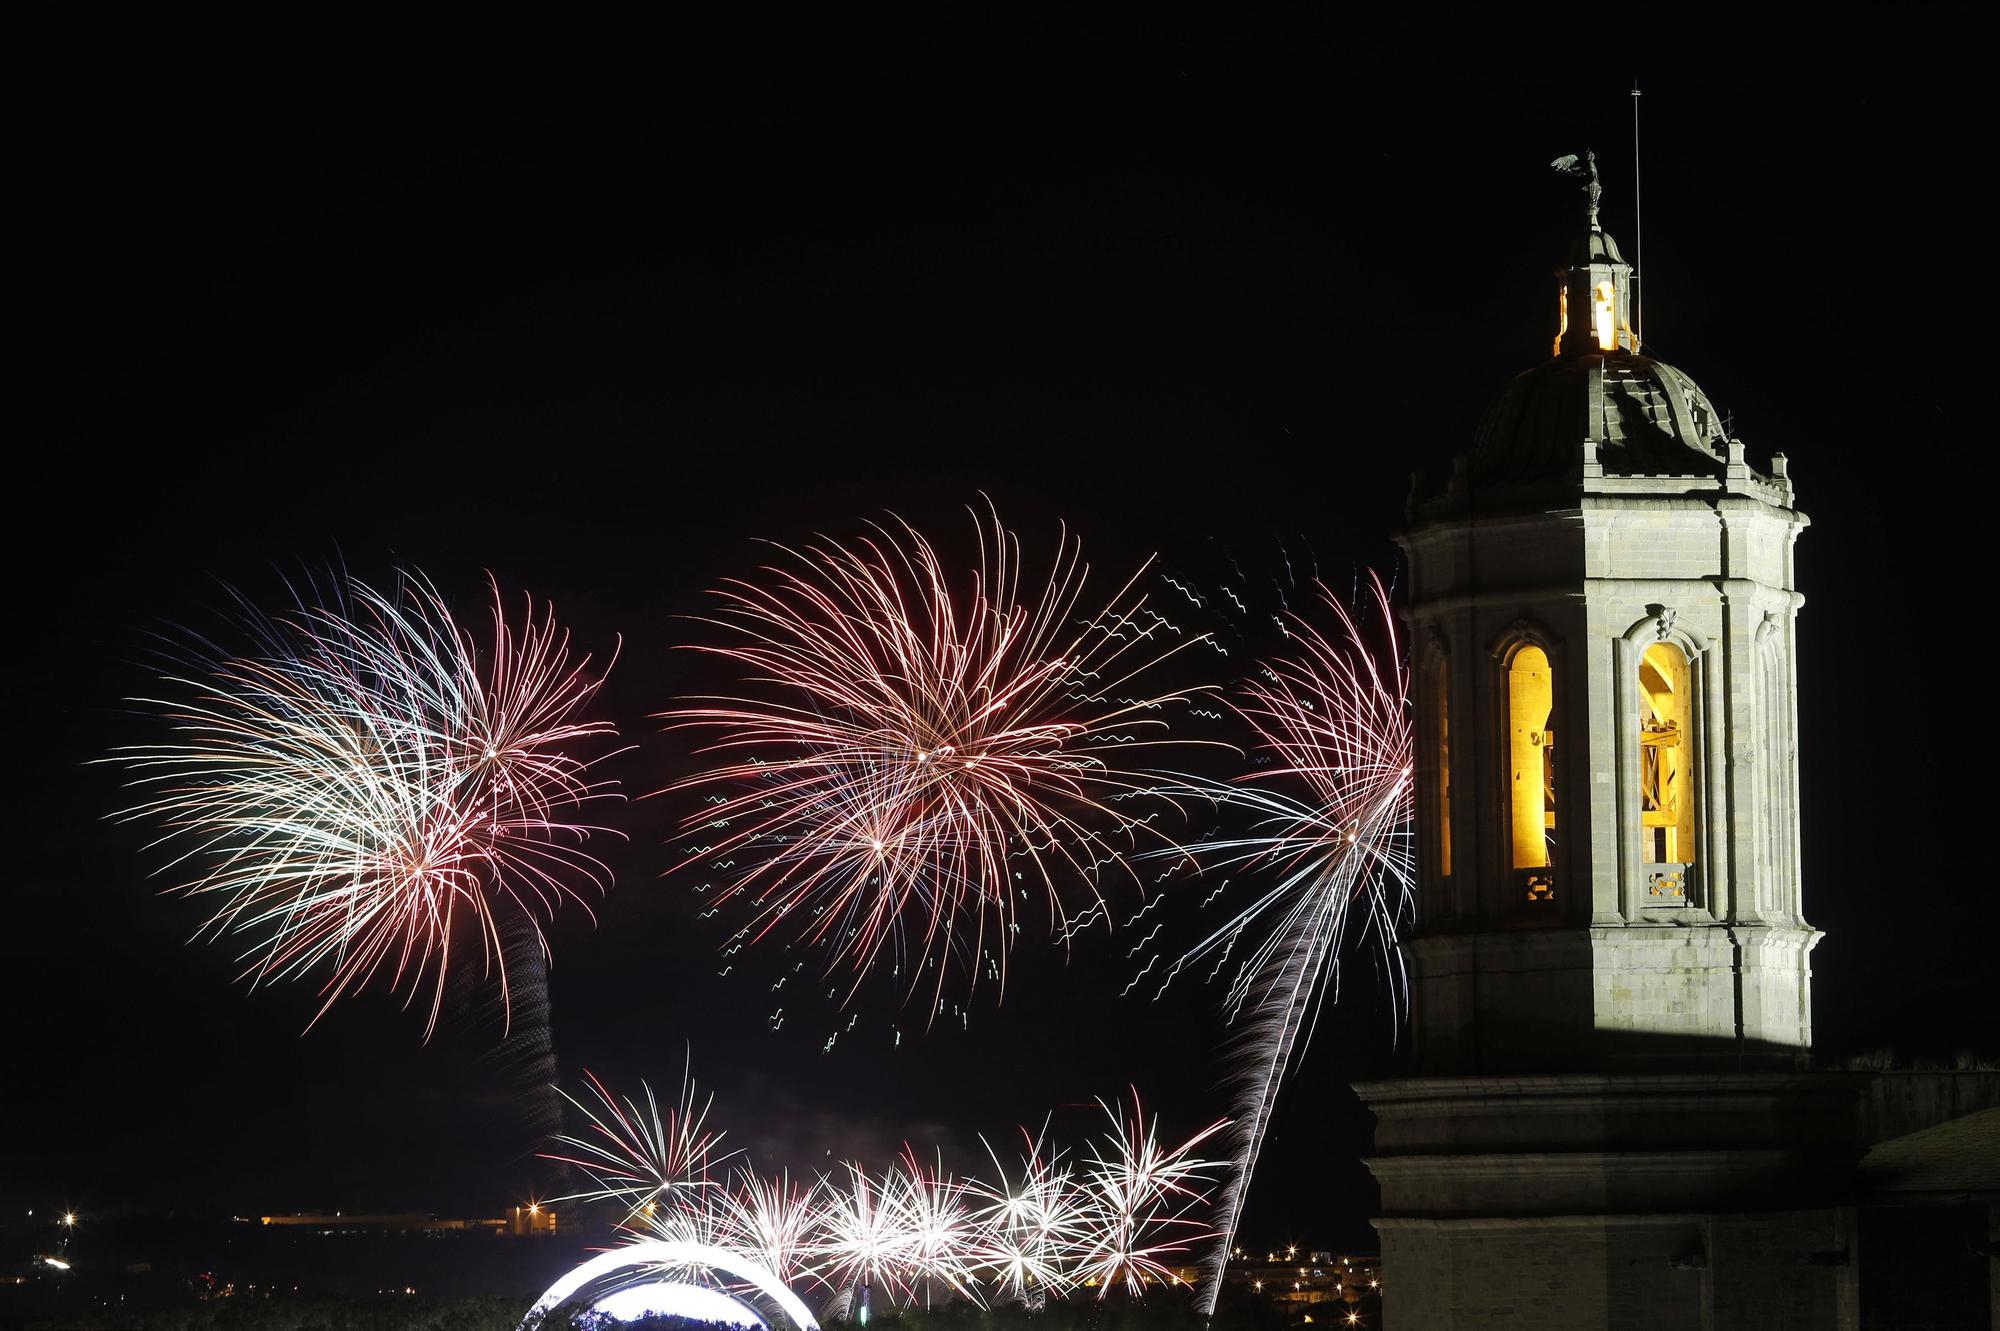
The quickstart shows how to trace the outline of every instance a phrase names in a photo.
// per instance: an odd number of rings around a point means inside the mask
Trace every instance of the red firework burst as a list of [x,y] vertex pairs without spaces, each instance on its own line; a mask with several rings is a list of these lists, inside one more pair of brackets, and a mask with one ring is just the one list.
[[387,595],[340,574],[327,589],[311,584],[288,615],[268,619],[245,606],[249,653],[200,651],[188,667],[166,676],[167,698],[154,701],[175,729],[173,741],[125,747],[112,760],[128,765],[145,798],[121,817],[159,819],[165,841],[186,847],[169,867],[189,871],[178,891],[222,898],[204,931],[246,939],[244,976],[255,982],[317,974],[325,1010],[382,974],[412,998],[430,982],[429,1029],[437,1022],[458,923],[468,918],[505,1003],[508,991],[502,932],[525,930],[544,948],[536,920],[609,884],[609,872],[580,846],[597,828],[574,818],[583,804],[615,795],[592,771],[603,756],[579,753],[616,729],[584,714],[601,680],[544,606],[513,623],[494,584],[490,641],[477,643],[427,581],[411,572]]
[[1063,532],[1046,582],[1025,587],[1019,539],[990,514],[979,527],[978,567],[958,585],[927,539],[898,519],[851,545],[824,539],[765,567],[763,581],[732,580],[717,592],[722,609],[704,622],[729,630],[736,642],[696,648],[739,664],[753,696],[699,699],[663,714],[674,727],[698,728],[716,737],[703,751],[731,759],[672,786],[710,791],[713,804],[692,826],[715,837],[690,858],[739,869],[730,888],[755,902],[749,931],[760,938],[787,921],[853,969],[855,986],[887,955],[910,971],[908,993],[931,968],[940,995],[954,955],[999,979],[1026,900],[1045,901],[1052,929],[1067,933],[1077,915],[1065,892],[1101,907],[1106,872],[1121,872],[1166,792],[1145,762],[1163,746],[1191,743],[1168,732],[1175,712],[1206,689],[1155,692],[1147,682],[1162,661],[1196,642],[1147,607],[1135,572],[1099,610],[1084,603],[1088,570],[1076,541]]

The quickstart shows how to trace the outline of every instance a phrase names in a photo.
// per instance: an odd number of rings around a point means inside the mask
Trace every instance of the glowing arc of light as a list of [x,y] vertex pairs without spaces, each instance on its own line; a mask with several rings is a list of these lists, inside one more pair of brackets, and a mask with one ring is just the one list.
[[689,1242],[652,1240],[633,1243],[598,1255],[562,1276],[539,1297],[520,1323],[520,1331],[535,1331],[548,1314],[586,1285],[618,1271],[642,1268],[696,1268],[720,1272],[752,1286],[768,1298],[792,1320],[795,1331],[820,1331],[819,1325],[803,1301],[764,1267],[741,1254],[710,1245]]
[[679,1281],[661,1280],[621,1287],[597,1299],[591,1306],[593,1312],[606,1314],[616,1320],[628,1322],[645,1317],[671,1317],[698,1322],[768,1331],[768,1322],[744,1301],[731,1294],[706,1286]]

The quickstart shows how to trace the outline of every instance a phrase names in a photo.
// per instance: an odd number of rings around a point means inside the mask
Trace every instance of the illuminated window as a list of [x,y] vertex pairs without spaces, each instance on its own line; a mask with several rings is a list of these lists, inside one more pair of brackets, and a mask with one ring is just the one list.
[[1672,643],[1660,642],[1646,648],[1640,663],[1640,781],[1642,844],[1646,861],[1655,864],[1683,864],[1694,860],[1692,767],[1693,745],[1689,661],[1683,652]]
[[1597,284],[1593,306],[1593,326],[1600,349],[1607,351],[1617,348],[1617,336],[1614,287],[1608,280]]
[[1520,647],[1512,657],[1507,674],[1510,732],[1510,783],[1512,863],[1515,868],[1545,868],[1551,864],[1556,824],[1552,668],[1544,649],[1531,644]]

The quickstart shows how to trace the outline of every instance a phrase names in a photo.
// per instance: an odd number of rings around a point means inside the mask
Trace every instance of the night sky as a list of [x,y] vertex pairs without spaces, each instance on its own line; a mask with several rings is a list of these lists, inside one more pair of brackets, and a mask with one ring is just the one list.
[[[1107,583],[1145,559],[1209,587],[1233,565],[1253,588],[1316,570],[1337,586],[1394,561],[1410,472],[1447,468],[1506,379],[1546,356],[1579,194],[1547,161],[1594,147],[1605,177],[1604,223],[1632,255],[1630,83],[1643,85],[1647,349],[1694,375],[1762,462],[1783,450],[1812,525],[1799,546],[1806,889],[1821,1053],[2000,1054],[1985,941],[1958,920],[1989,918],[1987,712],[1980,659],[1992,477],[1979,181],[1974,41],[1945,10],[1920,30],[1823,32],[1810,51],[1727,30],[1655,50],[1651,31],[1553,37],[1518,53],[1425,59],[1431,35],[1362,33],[1325,16],[928,18],[893,27],[754,25],[484,49],[432,40],[185,31],[50,41],[46,99],[16,127],[16,383],[9,516],[12,811],[0,960],[10,996],[0,1088],[0,1204],[11,1207],[491,1210],[544,1185],[463,1021],[424,1046],[421,1017],[382,994],[344,1005],[307,1036],[308,987],[245,991],[226,947],[186,945],[203,905],[164,895],[142,829],[112,824],[120,777],[87,761],[150,731],[120,700],[145,688],[150,634],[210,622],[225,583],[268,599],[284,573],[341,559],[365,578],[414,564],[475,610],[485,572],[551,600],[587,648],[624,647],[603,702],[636,747],[612,771],[637,795],[688,771],[687,744],[646,719],[690,687],[705,589],[765,557],[756,540],[855,535],[887,509],[961,545],[982,492],[1042,552],[1066,521]],[[1135,1084],[1183,1131],[1223,1113],[1214,989],[1121,999],[1137,937],[1091,935],[1067,958],[1030,935],[1004,1001],[932,1027],[879,987],[849,1010],[769,990],[796,958],[774,947],[716,976],[728,932],[667,869],[686,802],[648,798],[613,815],[632,835],[596,925],[574,910],[553,925],[552,1008],[563,1075],[673,1086],[689,1053],[723,1124],[769,1168],[937,1142],[956,1154],[1056,1109],[1060,1138],[1084,1131],[1089,1100]],[[1395,1067],[1385,993],[1362,962],[1285,1098],[1246,1226],[1250,1235],[1366,1241],[1366,1121],[1344,1083]],[[272,47],[246,66],[225,53],[254,36]]]

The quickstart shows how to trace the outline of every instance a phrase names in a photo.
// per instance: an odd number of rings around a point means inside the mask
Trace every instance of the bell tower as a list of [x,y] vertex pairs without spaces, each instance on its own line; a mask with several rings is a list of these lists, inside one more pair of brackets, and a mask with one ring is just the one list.
[[1631,270],[1594,216],[1557,272],[1555,357],[1507,385],[1444,485],[1414,489],[1406,532],[1421,786],[1418,921],[1410,949],[1415,1051],[1426,1074],[1603,1068],[1666,1060],[1740,1064],[1802,1061],[1812,1042],[1808,955],[1819,935],[1803,917],[1797,849],[1794,542],[1805,527],[1782,454],[1760,475],[1692,379],[1641,351],[1630,326]]
[[1645,353],[1631,325],[1631,269],[1597,219],[1594,162],[1588,215],[1552,290],[1553,357],[1505,386],[1443,484],[1413,486],[1404,534],[1417,739],[1418,915],[1408,941],[1414,1075],[1356,1086],[1377,1121],[1370,1167],[1380,1185],[1384,1312],[1391,1327],[1661,1328],[1854,1325],[1852,1184],[1862,1077],[1807,1067],[1812,1035],[1809,956],[1819,936],[1804,917],[1798,849],[1795,542],[1805,527],[1782,454],[1760,473],[1691,378]]
[[1408,941],[1415,1075],[1355,1087],[1377,1119],[1371,1168],[1382,1188],[1382,1288],[1391,1327],[1515,1324],[1539,1327],[1841,1325],[1855,1293],[1850,1269],[1811,1256],[1850,1251],[1857,1079],[1806,1067],[1813,1031],[1808,955],[1818,939],[1799,898],[1793,546],[1805,528],[1782,455],[1757,473],[1693,379],[1643,353],[1630,321],[1632,272],[1597,219],[1594,165],[1587,222],[1556,277],[1554,358],[1508,383],[1443,486],[1413,486],[1406,529],[1418,760],[1418,918]]

